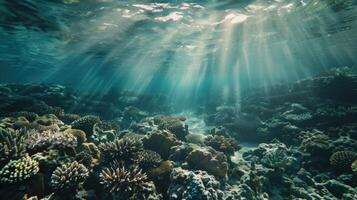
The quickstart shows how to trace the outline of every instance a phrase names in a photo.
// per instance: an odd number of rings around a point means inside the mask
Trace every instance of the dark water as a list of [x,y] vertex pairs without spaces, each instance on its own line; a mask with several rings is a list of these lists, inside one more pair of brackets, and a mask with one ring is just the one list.
[[239,101],[241,89],[269,85],[273,83],[294,81],[333,67],[353,66],[356,62],[357,48],[356,14],[355,1],[318,0],[302,1],[294,0],[228,1],[106,1],[85,0],[79,1],[38,1],[26,0],[18,1],[2,0],[0,4],[1,16],[0,21],[1,47],[0,52],[1,82],[33,82],[58,83],[92,91],[107,91],[112,87],[143,92],[163,93],[184,104],[199,100],[202,96],[207,97],[220,96],[224,99],[231,95]]

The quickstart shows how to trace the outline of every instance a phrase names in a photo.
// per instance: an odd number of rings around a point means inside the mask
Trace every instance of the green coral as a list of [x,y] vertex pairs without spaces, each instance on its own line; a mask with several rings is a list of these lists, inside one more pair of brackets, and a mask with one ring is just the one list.
[[58,167],[56,169],[53,173],[51,177],[51,182],[52,186],[57,192],[62,193],[71,191],[75,191],[82,185],[89,175],[88,169],[82,164],[79,163],[75,161],[74,162],[68,163]]
[[14,183],[22,181],[31,177],[35,175],[39,172],[39,163],[27,155],[25,155],[25,156],[21,158],[16,160],[12,160],[7,164],[0,170],[0,183]]
[[338,151],[334,153],[333,153],[330,158],[329,160],[331,165],[336,171],[341,172],[350,172],[352,163],[357,159],[357,153],[356,153],[352,151]]

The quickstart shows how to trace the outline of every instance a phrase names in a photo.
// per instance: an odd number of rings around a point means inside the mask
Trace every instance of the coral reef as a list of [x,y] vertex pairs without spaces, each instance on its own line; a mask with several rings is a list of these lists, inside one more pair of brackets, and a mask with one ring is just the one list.
[[134,155],[134,162],[141,168],[145,170],[153,168],[159,166],[162,161],[162,160],[161,156],[157,153],[153,151],[149,150],[142,150],[144,151],[140,151]]
[[7,164],[0,170],[0,182],[3,183],[14,183],[22,181],[31,177],[35,175],[39,172],[39,163],[27,155],[26,155],[21,158],[16,160],[12,160]]
[[24,140],[24,144],[28,147],[27,148],[33,152],[39,152],[47,149],[64,149],[69,148],[74,149],[77,145],[77,139],[75,136],[68,132],[57,132],[59,131],[54,132],[49,130],[50,131],[36,132],[28,135],[28,137]]
[[126,169],[124,166],[120,167],[115,168],[104,168],[100,175],[100,183],[108,190],[113,193],[116,199],[123,199],[121,200],[128,199],[132,200],[139,199],[137,200],[152,199],[161,199],[160,195],[156,194],[155,186],[148,181],[146,174],[141,171],[138,167],[134,167],[130,169]]
[[228,171],[228,165],[226,156],[222,153],[217,151],[212,148],[208,147],[200,147],[196,148],[187,155],[186,160],[190,168],[195,169],[204,170],[211,174],[216,176],[219,177],[225,177]]
[[23,130],[25,129],[13,131],[14,130],[0,128],[0,165],[1,167],[1,163],[5,163],[12,159],[17,159],[23,156],[26,152],[26,148],[24,144],[23,143],[26,130]]
[[[57,85],[15,84],[0,84],[0,193],[0,199],[77,199],[173,200],[177,199],[208,200],[225,200],[248,199],[255,200],[278,199],[344,199],[349,200],[356,199],[357,147],[357,93],[353,90],[357,88],[357,73],[346,70],[347,75],[340,76],[340,72],[330,72],[289,84],[281,84],[242,92],[239,106],[236,101],[229,99],[224,103],[216,99],[200,102],[196,112],[182,112],[163,102],[164,97],[112,90],[105,94],[83,93]],[[333,84],[339,84],[348,98],[343,97]]]
[[353,162],[357,159],[357,153],[352,151],[339,151],[332,154],[329,160],[331,165],[336,171],[343,172],[347,172],[351,171],[351,166]]
[[241,149],[236,140],[232,138],[227,138],[223,136],[219,136],[215,135],[217,136],[209,136],[205,138],[204,142],[206,145],[211,147],[218,151],[225,153],[228,156],[232,156],[236,150],[237,151]]
[[168,190],[168,195],[170,200],[179,200],[183,199],[192,200],[200,199],[211,200],[223,200],[223,193],[220,189],[220,183],[212,175],[208,175],[205,171],[191,171],[180,168],[174,168],[171,174],[170,181],[171,183]]
[[118,139],[114,140],[114,141],[103,143],[99,145],[99,148],[101,152],[101,159],[105,162],[109,163],[113,160],[118,159],[126,161],[130,161],[134,158],[135,154],[143,149],[143,145],[141,141],[135,138],[131,138],[127,137],[128,138]]
[[79,129],[85,132],[88,136],[92,135],[93,131],[93,128],[95,124],[100,122],[100,121],[99,117],[91,115],[87,115],[85,116],[80,118],[76,120],[71,123],[71,127],[74,129]]
[[[84,165],[74,161],[75,162],[68,163],[60,166],[56,168],[52,174],[51,179],[51,184],[54,190],[59,193],[64,194],[68,193],[75,192],[80,188],[89,175],[89,173],[87,169]],[[74,194],[69,194],[72,195]]]

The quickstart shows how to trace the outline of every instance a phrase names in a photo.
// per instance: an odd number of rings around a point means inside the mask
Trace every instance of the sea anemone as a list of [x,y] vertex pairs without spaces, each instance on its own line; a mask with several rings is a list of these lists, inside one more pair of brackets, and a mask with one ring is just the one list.
[[357,159],[357,153],[356,153],[352,151],[338,151],[334,153],[333,153],[330,158],[330,162],[331,166],[333,166],[336,171],[341,172],[350,172],[352,163]]
[[25,156],[19,159],[15,160],[10,160],[10,162],[3,167],[0,171],[0,182],[3,183],[14,183],[22,181],[31,177],[37,174],[39,170],[39,163],[36,161],[32,159],[26,154]]
[[122,139],[117,139],[111,142],[109,142],[103,143],[99,145],[99,148],[101,152],[101,156],[102,160],[106,162],[109,161],[109,162],[115,159],[123,160],[125,161],[129,161],[134,158],[134,154],[142,150],[143,146],[141,141],[135,138],[124,138]]
[[52,186],[56,191],[61,193],[71,191],[76,191],[84,182],[89,175],[89,173],[87,169],[84,165],[79,163],[76,161],[70,163],[64,164],[61,166],[57,167],[53,173],[51,178],[51,182]]

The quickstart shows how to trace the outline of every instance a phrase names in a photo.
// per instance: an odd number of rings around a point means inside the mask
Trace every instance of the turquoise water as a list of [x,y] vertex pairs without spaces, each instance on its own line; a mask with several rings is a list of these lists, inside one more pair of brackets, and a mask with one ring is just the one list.
[[357,0],[137,0],[0,0],[0,200],[297,200],[357,200]]
[[90,91],[106,91],[115,88],[147,93],[159,93],[169,95],[171,99],[184,104],[200,101],[203,97],[239,100],[241,91],[248,88],[262,87],[277,83],[295,81],[334,67],[354,66],[357,60],[356,1],[322,0],[267,0],[177,1],[132,1],[96,0],[35,1],[29,0],[16,1],[2,0],[0,4],[0,36],[1,40],[0,47],[1,82],[10,82],[58,83]]

